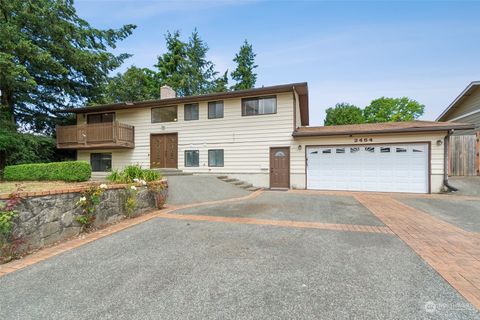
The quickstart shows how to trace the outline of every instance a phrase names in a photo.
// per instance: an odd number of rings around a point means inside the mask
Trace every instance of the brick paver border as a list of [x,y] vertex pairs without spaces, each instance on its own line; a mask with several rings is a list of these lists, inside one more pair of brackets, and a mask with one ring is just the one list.
[[163,218],[181,220],[214,222],[233,223],[243,224],[264,225],[295,228],[305,228],[318,229],[342,231],[357,232],[392,234],[394,233],[387,227],[383,226],[351,225],[353,224],[337,224],[313,222],[286,220],[274,220],[238,217],[232,217],[205,215],[171,214],[173,213],[160,212],[156,216]]
[[480,311],[480,234],[469,232],[448,223],[390,197],[371,194],[357,194],[355,198],[381,220],[449,283],[468,301]]

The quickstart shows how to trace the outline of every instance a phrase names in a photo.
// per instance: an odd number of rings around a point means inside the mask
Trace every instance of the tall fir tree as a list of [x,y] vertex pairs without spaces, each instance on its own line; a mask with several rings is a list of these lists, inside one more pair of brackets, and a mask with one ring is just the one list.
[[208,93],[213,91],[215,87],[215,78],[218,73],[214,69],[214,65],[206,56],[209,49],[208,46],[200,37],[196,28],[191,35],[188,42],[186,52],[187,57],[186,72],[186,85],[185,90],[189,90],[186,95],[196,95]]
[[228,69],[224,74],[216,79],[215,78],[213,91],[216,92],[227,92],[228,90]]
[[245,40],[239,51],[236,55],[233,61],[237,63],[237,67],[231,74],[232,79],[237,82],[230,88],[233,90],[240,90],[253,88],[255,86],[257,75],[253,70],[258,67],[255,63],[255,59],[256,55],[253,51],[252,45]]
[[110,52],[110,48],[115,48],[117,43],[130,35],[135,27],[134,25],[126,25],[116,30],[112,29],[102,30],[91,27],[89,23],[78,16],[73,4],[73,0],[0,0],[0,67],[1,113],[13,123],[33,131],[42,132],[51,132],[58,119],[57,111],[65,108],[86,104],[98,99],[102,94],[103,84],[107,81],[109,72],[120,66],[130,55],[126,54],[115,55]]
[[158,76],[162,85],[167,85],[173,88],[176,92],[178,96],[183,96],[188,95],[186,68],[187,64],[187,44],[180,39],[180,32],[177,30],[172,33],[168,31],[165,36],[167,52],[158,57],[158,61],[155,66],[158,70]]

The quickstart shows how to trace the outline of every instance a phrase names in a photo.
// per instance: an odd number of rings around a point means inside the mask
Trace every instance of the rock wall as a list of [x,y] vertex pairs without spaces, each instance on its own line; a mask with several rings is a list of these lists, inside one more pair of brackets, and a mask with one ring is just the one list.
[[[81,208],[76,204],[82,195],[77,189],[76,192],[63,193],[40,196],[31,196],[23,198],[21,202],[15,209],[18,213],[15,219],[14,234],[22,238],[22,248],[27,249],[36,249],[73,236],[78,235],[81,231],[81,225],[75,220],[75,216],[81,213]],[[97,227],[107,224],[113,223],[125,217],[126,211],[125,204],[127,197],[127,191],[123,188],[107,189],[101,196],[101,202],[96,209],[96,219],[93,225]],[[134,215],[136,215],[155,209],[155,201],[154,194],[144,187],[140,187],[137,196],[137,205]]]

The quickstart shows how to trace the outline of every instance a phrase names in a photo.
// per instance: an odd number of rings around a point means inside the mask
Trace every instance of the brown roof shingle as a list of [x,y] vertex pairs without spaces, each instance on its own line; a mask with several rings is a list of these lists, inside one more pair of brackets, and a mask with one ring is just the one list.
[[329,126],[307,127],[301,127],[294,131],[292,135],[295,137],[310,136],[328,136],[343,135],[364,134],[387,133],[415,132],[436,131],[445,131],[457,129],[471,129],[476,128],[474,124],[446,122],[424,121],[408,121],[406,122],[391,122],[381,123],[359,124],[347,125]]

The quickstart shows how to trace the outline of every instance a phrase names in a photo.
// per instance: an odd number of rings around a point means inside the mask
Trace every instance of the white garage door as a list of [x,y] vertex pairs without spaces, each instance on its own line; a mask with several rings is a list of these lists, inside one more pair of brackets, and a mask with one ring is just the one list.
[[429,178],[428,167],[428,144],[412,144],[396,145],[366,145],[315,147],[307,147],[307,189],[332,190],[372,191],[387,192],[401,192],[428,193]]

